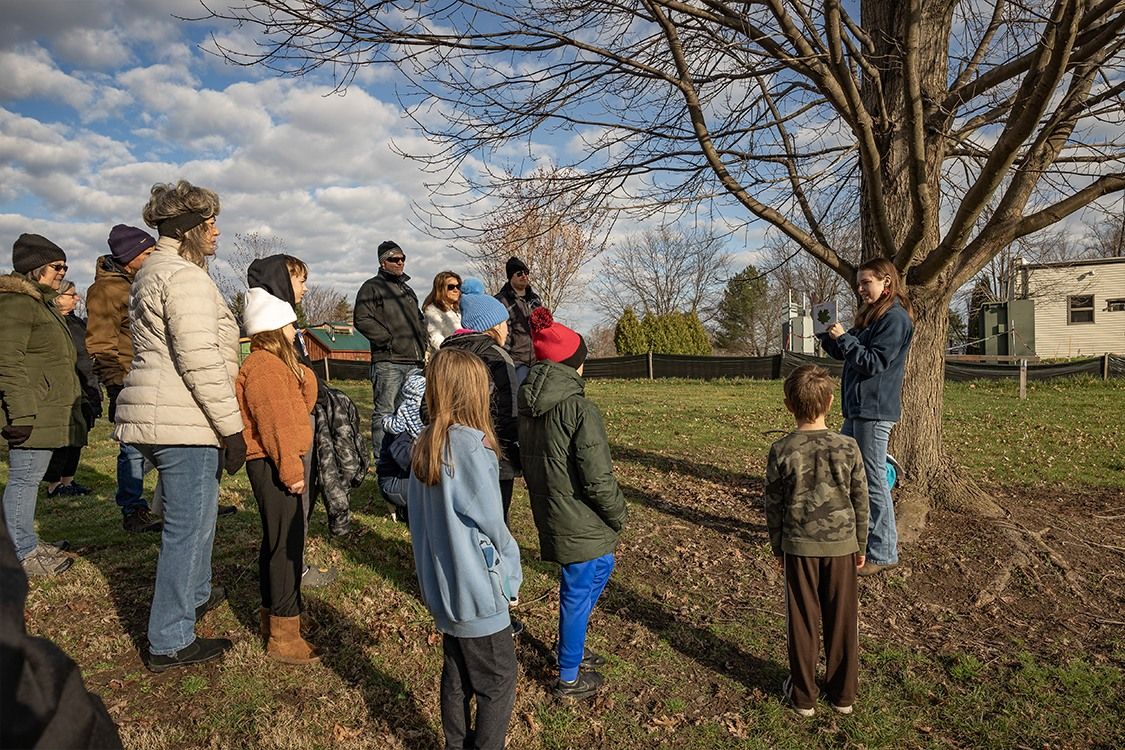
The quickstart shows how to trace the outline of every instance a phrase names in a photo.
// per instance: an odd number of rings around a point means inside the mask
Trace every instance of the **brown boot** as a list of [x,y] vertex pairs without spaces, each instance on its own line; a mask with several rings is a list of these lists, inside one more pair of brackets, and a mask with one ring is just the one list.
[[260,607],[259,612],[259,633],[263,646],[267,646],[270,633],[270,625],[271,609],[264,607]]
[[320,651],[303,639],[300,633],[300,616],[282,617],[271,615],[269,619],[269,636],[267,646],[267,652],[270,657],[281,662],[291,664],[308,664],[320,662]]

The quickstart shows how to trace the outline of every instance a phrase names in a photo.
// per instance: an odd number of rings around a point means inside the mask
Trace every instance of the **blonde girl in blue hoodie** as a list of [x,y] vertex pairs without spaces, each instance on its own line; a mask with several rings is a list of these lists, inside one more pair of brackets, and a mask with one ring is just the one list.
[[[499,487],[498,444],[490,416],[489,373],[481,360],[467,351],[444,349],[437,352],[426,367],[425,404],[429,422],[415,443],[407,492],[410,527],[417,574],[423,599],[444,639],[440,703],[446,750],[503,750],[514,701],[517,667],[509,610],[517,601],[522,578],[519,550],[505,523]],[[477,703],[475,727],[469,701],[475,696]]]

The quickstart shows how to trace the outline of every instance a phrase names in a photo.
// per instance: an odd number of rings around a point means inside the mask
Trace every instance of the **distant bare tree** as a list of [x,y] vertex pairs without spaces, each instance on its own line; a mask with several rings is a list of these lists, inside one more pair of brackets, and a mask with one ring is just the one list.
[[614,340],[614,327],[604,324],[597,324],[583,336],[588,348],[588,357],[593,358],[613,357],[617,355]]
[[[531,284],[548,308],[553,310],[576,301],[579,295],[575,287],[579,272],[585,264],[604,251],[609,224],[605,212],[591,209],[583,190],[565,191],[561,187],[568,177],[561,170],[541,167],[526,178],[509,177],[508,188],[499,204],[487,217],[476,241],[475,250],[461,250],[494,293],[506,282],[505,265],[510,256],[520,257],[531,270]],[[461,225],[457,231],[468,231],[467,225]]]
[[606,256],[590,286],[597,307],[610,319],[616,320],[625,308],[631,307],[642,317],[646,314],[660,316],[675,312],[695,313],[704,323],[712,318],[730,272],[731,255],[725,251],[725,238],[709,230],[697,228],[689,229],[665,226],[658,229],[628,236]]
[[1088,228],[1084,242],[1087,255],[1094,258],[1125,257],[1125,202],[1121,207],[1114,210],[1105,212],[1104,217]]
[[241,299],[247,289],[247,270],[253,261],[266,256],[286,253],[286,243],[282,238],[253,232],[245,234],[235,234],[229,252],[224,252],[221,245],[216,261],[212,263],[210,272],[221,293],[230,305],[237,306],[240,312],[243,303]]
[[314,284],[310,284],[300,305],[305,325],[317,325],[322,323],[348,321],[352,320],[352,311],[348,296],[332,286]]

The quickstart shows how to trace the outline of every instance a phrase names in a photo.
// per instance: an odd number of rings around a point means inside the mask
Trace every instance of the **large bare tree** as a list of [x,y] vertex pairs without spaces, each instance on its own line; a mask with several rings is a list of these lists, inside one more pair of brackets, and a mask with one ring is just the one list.
[[851,283],[856,267],[820,228],[826,196],[861,219],[861,258],[887,256],[906,274],[917,326],[905,377],[903,425],[894,436],[894,451],[921,493],[988,513],[998,510],[955,471],[942,443],[943,360],[950,297],[1004,247],[1059,221],[1125,186],[1122,170],[1125,6],[1118,0],[807,0],[452,0],[437,4],[411,0],[247,0],[244,8],[220,13],[260,32],[261,55],[240,59],[296,74],[327,66],[343,88],[363,65],[393,63],[414,85],[405,101],[419,128],[442,145],[429,162],[466,176],[485,195],[503,175],[489,165],[511,166],[511,155],[561,134],[580,146],[567,185],[598,190],[610,207],[663,212],[704,202],[730,216],[732,207],[775,227],[810,255]]

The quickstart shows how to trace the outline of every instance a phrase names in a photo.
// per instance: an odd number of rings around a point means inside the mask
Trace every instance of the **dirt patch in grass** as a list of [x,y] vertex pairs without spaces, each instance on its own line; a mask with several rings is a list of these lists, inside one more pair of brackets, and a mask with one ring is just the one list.
[[[939,510],[930,513],[926,531],[918,541],[904,549],[902,568],[860,582],[866,633],[928,651],[955,650],[992,658],[1017,648],[1047,658],[1081,652],[1097,662],[1107,660],[1125,639],[1125,546],[1125,491],[1105,489],[1069,489],[1063,494],[1055,487],[1031,486],[1016,488],[993,488],[991,493],[1009,515],[999,520],[973,519]],[[1012,534],[1025,544],[1014,546]]]

